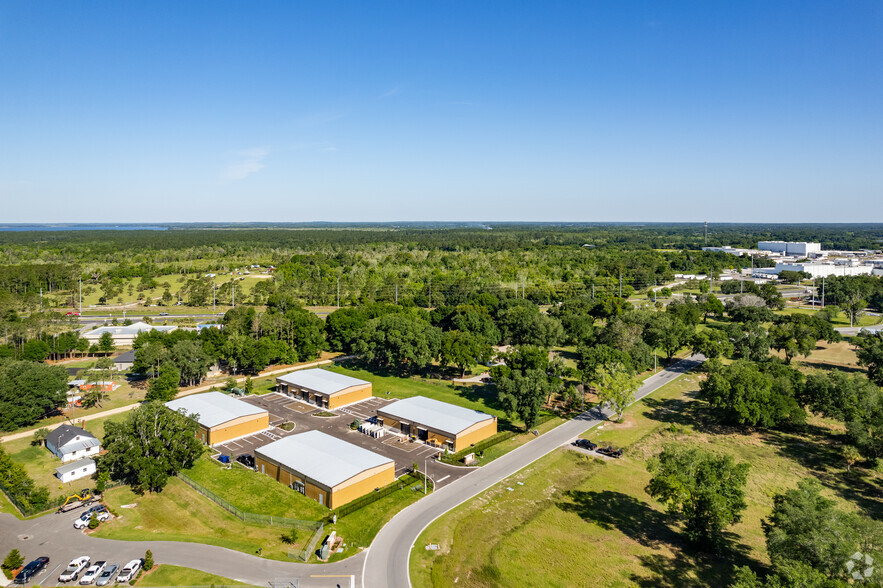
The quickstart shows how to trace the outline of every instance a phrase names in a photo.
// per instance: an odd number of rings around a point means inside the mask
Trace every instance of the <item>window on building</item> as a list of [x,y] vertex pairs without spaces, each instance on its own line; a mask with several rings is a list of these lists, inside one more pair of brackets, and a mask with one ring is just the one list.
[[292,488],[296,491],[302,494],[305,494],[305,485],[301,482],[297,481],[293,481]]

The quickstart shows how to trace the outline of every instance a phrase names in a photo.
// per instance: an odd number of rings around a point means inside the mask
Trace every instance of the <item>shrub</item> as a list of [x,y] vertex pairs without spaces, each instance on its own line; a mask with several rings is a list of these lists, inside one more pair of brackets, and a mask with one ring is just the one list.
[[11,571],[21,567],[24,563],[24,558],[17,549],[13,549],[6,557],[1,566],[8,579],[11,579]]
[[100,523],[96,515],[94,514],[93,514],[90,519],[88,525],[88,529],[92,530],[96,529],[99,525]]
[[151,550],[147,550],[144,559],[143,570],[147,571],[151,570],[154,566],[154,560],[153,555]]

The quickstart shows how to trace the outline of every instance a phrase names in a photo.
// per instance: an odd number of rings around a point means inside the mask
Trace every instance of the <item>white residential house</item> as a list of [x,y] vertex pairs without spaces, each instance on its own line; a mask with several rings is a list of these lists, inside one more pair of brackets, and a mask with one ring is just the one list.
[[46,447],[61,460],[66,463],[98,454],[101,448],[101,443],[95,436],[83,429],[68,424],[64,424],[50,432],[46,438]]
[[96,464],[94,460],[90,458],[84,458],[71,462],[67,463],[55,469],[56,475],[61,482],[70,482],[75,480],[93,475],[96,471]]

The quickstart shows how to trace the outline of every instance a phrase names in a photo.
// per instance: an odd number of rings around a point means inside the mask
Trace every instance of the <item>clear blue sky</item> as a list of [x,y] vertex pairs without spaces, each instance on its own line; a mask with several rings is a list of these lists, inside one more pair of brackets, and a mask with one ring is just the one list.
[[636,2],[603,1],[543,2],[428,1],[388,2],[111,2],[4,0],[0,9],[0,222],[511,220],[564,221],[883,221],[883,3],[878,1]]

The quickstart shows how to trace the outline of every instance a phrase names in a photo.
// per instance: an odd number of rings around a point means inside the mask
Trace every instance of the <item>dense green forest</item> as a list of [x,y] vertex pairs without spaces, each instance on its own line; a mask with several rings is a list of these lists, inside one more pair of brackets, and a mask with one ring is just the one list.
[[[700,250],[707,240],[701,225],[491,225],[483,227],[426,228],[419,226],[361,226],[346,228],[171,228],[166,231],[44,231],[0,232],[0,312],[33,310],[42,307],[74,307],[78,301],[80,280],[87,291],[101,290],[108,304],[119,298],[127,280],[139,279],[138,288],[157,287],[156,278],[173,275],[185,277],[181,284],[165,282],[164,302],[179,301],[200,306],[210,300],[212,286],[205,273],[226,273],[253,265],[275,267],[275,283],[306,305],[350,304],[411,298],[419,307],[461,303],[479,291],[500,295],[506,290],[544,305],[598,290],[619,294],[620,285],[639,291],[673,279],[674,273],[703,273],[750,265],[752,260]],[[883,229],[875,225],[709,225],[708,245],[754,246],[761,239],[804,239],[821,241],[825,248],[852,249],[880,247]],[[270,292],[260,288],[238,298],[240,303],[264,304]]]

